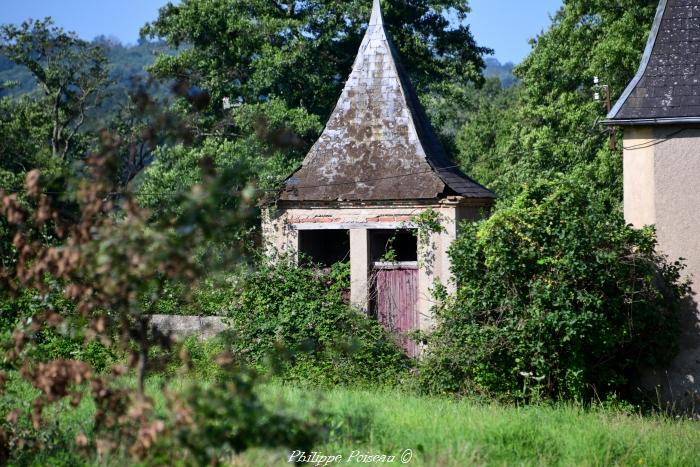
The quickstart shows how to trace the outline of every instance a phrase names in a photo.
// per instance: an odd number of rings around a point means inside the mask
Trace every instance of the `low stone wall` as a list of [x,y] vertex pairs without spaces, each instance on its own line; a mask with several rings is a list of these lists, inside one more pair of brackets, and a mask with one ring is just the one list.
[[176,316],[174,315],[152,315],[150,323],[165,334],[169,333],[178,337],[196,336],[201,340],[207,340],[225,331],[227,327],[223,317]]

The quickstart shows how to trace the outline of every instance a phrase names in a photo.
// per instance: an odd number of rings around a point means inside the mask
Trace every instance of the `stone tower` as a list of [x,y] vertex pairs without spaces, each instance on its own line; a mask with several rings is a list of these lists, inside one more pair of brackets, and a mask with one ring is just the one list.
[[[450,267],[447,249],[457,235],[459,222],[466,219],[477,219],[492,206],[496,195],[462,173],[449,158],[430,124],[384,25],[379,0],[374,0],[371,18],[352,70],[336,106],[322,134],[304,160],[302,166],[287,179],[274,208],[269,209],[263,234],[272,250],[304,253],[318,263],[330,263],[349,258],[351,265],[352,301],[357,307],[379,316],[395,314],[401,329],[418,328],[427,329],[431,323],[431,288],[437,281],[449,286]],[[419,245],[409,232],[417,226],[411,220],[428,209],[436,212],[442,220],[444,231],[432,233],[427,245]],[[389,240],[399,250],[394,262],[380,261]]]

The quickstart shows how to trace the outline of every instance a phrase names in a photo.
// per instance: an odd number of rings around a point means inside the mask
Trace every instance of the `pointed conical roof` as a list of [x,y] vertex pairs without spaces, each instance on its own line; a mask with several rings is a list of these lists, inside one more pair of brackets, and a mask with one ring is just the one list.
[[471,198],[494,199],[495,195],[463,174],[449,159],[431,126],[384,27],[379,0],[374,0],[372,15],[349,79],[335,108],[321,136],[306,157],[301,168],[288,179],[280,198],[286,201],[358,201],[434,199],[452,195],[459,195]]

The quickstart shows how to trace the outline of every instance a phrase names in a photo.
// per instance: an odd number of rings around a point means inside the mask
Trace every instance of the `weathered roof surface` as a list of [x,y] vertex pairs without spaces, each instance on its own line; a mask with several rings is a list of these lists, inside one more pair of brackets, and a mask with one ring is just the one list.
[[608,116],[607,123],[625,125],[642,124],[687,123],[700,122],[700,0],[661,0],[640,67],[635,77]]
[[280,198],[286,201],[357,201],[434,199],[449,195],[461,195],[466,197],[493,199],[495,195],[463,174],[449,159],[431,126],[384,27],[378,0],[374,0],[372,16],[350,76],[322,135],[309,152],[302,165],[287,181]]

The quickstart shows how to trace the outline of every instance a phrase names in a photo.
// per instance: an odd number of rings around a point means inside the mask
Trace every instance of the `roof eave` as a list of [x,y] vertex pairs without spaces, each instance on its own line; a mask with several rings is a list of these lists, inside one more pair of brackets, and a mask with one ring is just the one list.
[[462,195],[453,195],[434,198],[400,199],[373,199],[351,200],[321,200],[299,199],[277,199],[275,203],[268,204],[267,206],[274,204],[279,207],[286,208],[308,208],[324,206],[325,207],[346,207],[351,208],[401,206],[418,206],[433,207],[447,205],[470,207],[493,207],[498,199],[494,197],[483,196],[475,197],[470,197]]
[[602,121],[603,125],[616,126],[638,126],[661,125],[688,124],[700,124],[700,117],[668,117],[666,118],[651,118],[629,119],[621,119],[609,118]]

